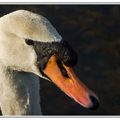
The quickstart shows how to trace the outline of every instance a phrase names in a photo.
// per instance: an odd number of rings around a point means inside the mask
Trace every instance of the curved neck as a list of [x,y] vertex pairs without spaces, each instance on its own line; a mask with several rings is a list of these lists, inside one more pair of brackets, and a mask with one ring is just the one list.
[[6,69],[4,69],[1,65],[0,67],[0,71],[1,69],[0,75],[2,79],[0,79],[0,104],[1,110],[3,115],[36,115],[41,114],[40,102],[39,87],[39,77],[34,74],[25,72],[14,71]]

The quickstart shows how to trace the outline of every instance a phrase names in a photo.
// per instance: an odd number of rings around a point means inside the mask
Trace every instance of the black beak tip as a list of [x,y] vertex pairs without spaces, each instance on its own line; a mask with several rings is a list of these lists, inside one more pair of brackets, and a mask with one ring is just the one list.
[[97,110],[99,106],[99,102],[96,97],[92,96],[90,96],[90,98],[92,102],[93,105],[88,109],[92,110]]

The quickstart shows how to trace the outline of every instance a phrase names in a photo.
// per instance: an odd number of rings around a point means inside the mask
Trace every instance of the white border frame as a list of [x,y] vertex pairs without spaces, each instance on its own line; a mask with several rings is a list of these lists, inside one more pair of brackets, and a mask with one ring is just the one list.
[[[78,0],[71,0],[69,1],[70,0],[63,1],[65,0],[60,0],[56,2],[56,0],[44,0],[38,1],[40,0],[34,0],[34,2],[31,0],[23,0],[19,1],[19,0],[18,1],[14,0],[1,0],[0,3],[0,5],[39,5],[37,4],[42,5],[120,5],[120,1],[118,0],[114,0],[114,3],[113,0],[95,0],[97,1],[93,0],[81,0],[81,2]],[[98,119],[107,120],[105,119],[114,120],[120,120],[120,115],[112,115],[114,116],[110,115],[111,116],[107,115],[85,115],[87,116],[83,115],[77,115],[73,116],[75,115],[70,116],[66,115],[64,116],[60,115],[56,116],[55,114],[55,116],[51,115],[42,115],[44,116],[40,115],[42,116],[0,116],[0,120],[7,120],[5,119],[14,120],[12,119],[19,120],[17,119],[22,120],[25,118],[27,120],[62,120],[60,119],[65,120],[94,120]]]

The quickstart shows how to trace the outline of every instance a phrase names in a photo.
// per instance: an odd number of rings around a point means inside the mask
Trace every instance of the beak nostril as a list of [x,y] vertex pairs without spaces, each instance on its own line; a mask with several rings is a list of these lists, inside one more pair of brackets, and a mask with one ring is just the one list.
[[68,74],[61,61],[58,59],[57,62],[57,64],[60,70],[64,76],[64,77],[69,78],[70,78]]
[[96,110],[99,106],[99,102],[98,99],[94,96],[90,96],[91,102],[92,100],[92,106],[88,109],[92,110]]

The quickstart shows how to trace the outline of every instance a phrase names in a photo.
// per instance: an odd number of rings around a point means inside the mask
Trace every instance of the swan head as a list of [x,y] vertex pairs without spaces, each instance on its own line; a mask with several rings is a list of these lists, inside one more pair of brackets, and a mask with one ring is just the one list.
[[0,18],[0,63],[4,65],[7,69],[8,68],[19,71],[31,72],[37,75],[42,78],[51,80],[54,83],[63,91],[77,102],[87,108],[93,108],[93,109],[98,107],[98,99],[96,95],[90,90],[81,82],[78,79],[72,70],[72,66],[76,65],[77,60],[77,56],[73,49],[66,42],[62,40],[62,38],[58,33],[56,30],[46,18],[40,15],[24,10],[19,10],[14,12],[13,12],[4,16]]
[[[43,52],[46,50],[42,50],[42,46],[45,46],[44,44],[49,43],[56,42],[60,42],[62,38],[61,37],[57,32],[56,30],[45,17],[39,15],[25,10],[18,10],[2,17],[0,21],[0,36],[2,36],[0,39],[0,48],[1,52],[0,57],[0,61],[7,67],[9,67],[15,70],[30,72],[32,72],[40,76],[41,77],[43,77],[40,73],[37,67],[36,63],[37,59],[37,55],[35,49],[34,45],[35,46],[38,48],[37,44],[41,43],[41,50],[38,54],[40,55],[41,53],[41,58],[39,58],[42,63],[42,59],[44,59],[44,55]],[[32,40],[33,44],[29,44]]]

